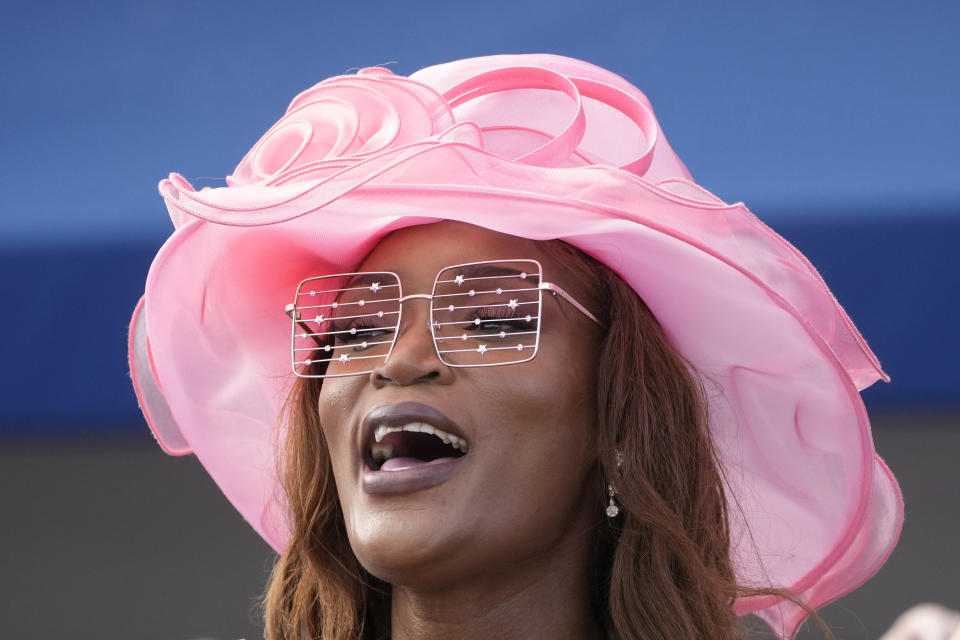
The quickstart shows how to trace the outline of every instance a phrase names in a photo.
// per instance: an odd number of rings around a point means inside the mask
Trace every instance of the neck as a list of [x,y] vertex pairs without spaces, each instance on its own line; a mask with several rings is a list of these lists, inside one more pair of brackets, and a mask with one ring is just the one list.
[[496,575],[474,575],[455,584],[432,585],[428,588],[394,585],[391,612],[391,639],[396,640],[423,640],[456,638],[464,640],[496,638],[504,640],[549,638],[553,640],[598,640],[605,637],[602,627],[591,609],[590,560],[591,535],[582,535],[541,558],[535,558]]

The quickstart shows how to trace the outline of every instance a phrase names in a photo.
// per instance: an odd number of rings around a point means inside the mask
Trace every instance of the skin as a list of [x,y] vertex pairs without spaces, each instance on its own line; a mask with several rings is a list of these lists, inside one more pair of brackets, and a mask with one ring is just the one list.
[[[325,379],[318,405],[351,547],[366,570],[392,584],[392,638],[599,638],[604,636],[590,609],[589,562],[595,525],[602,513],[594,488],[596,414],[594,388],[601,329],[558,297],[545,295],[540,351],[532,361],[499,367],[451,369],[438,360],[428,329],[429,302],[415,299],[404,302],[403,321],[391,359],[367,376]],[[439,486],[400,495],[369,495],[364,491],[360,428],[364,417],[376,404],[417,401],[438,409],[457,423],[471,448],[455,475]],[[565,270],[531,241],[451,221],[400,229],[383,240],[361,265],[360,271],[393,270],[400,275],[405,294],[429,292],[438,269],[461,262],[529,257],[542,261],[545,278],[563,287],[585,305],[591,296],[563,278]]]

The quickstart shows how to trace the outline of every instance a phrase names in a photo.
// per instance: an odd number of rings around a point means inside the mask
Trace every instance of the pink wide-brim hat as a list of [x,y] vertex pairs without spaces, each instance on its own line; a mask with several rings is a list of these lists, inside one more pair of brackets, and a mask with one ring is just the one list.
[[[693,364],[706,383],[712,431],[727,479],[735,570],[742,585],[789,587],[815,608],[853,589],[877,571],[895,545],[902,521],[902,502],[896,481],[876,454],[860,390],[887,376],[855,327],[806,258],[740,204],[726,204],[696,184],[667,142],[645,95],[618,75],[582,61],[551,55],[511,55],[466,59],[423,69],[405,78],[378,67],[327,79],[295,97],[286,113],[242,160],[225,187],[195,190],[177,173],[159,185],[176,229],[154,259],[130,329],[130,365],[139,403],[160,445],[172,455],[195,454],[235,507],[276,551],[287,543],[286,509],[277,476],[278,413],[293,381],[289,349],[291,324],[283,309],[304,277],[353,271],[381,239],[396,228],[453,219],[533,240],[561,239],[594,256],[621,275],[649,306],[675,347]],[[781,637],[791,637],[805,616],[801,609],[772,597],[737,600],[736,613],[758,613]]]

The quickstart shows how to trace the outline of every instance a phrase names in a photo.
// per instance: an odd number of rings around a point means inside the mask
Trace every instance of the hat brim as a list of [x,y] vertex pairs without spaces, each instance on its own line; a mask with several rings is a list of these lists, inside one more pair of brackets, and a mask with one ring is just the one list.
[[[277,478],[278,413],[293,380],[289,356],[290,322],[283,310],[302,278],[353,270],[384,235],[398,228],[449,219],[535,240],[563,239],[617,271],[649,306],[671,341],[703,377],[709,398],[711,430],[721,456],[729,490],[735,568],[742,584],[784,586],[805,595],[813,605],[829,601],[856,587],[879,567],[896,540],[903,509],[898,487],[875,454],[868,418],[857,390],[886,376],[823,282],[801,255],[740,205],[725,205],[705,196],[700,200],[667,189],[626,176],[619,184],[592,188],[586,198],[522,192],[497,186],[356,185],[329,201],[314,190],[312,197],[325,202],[320,209],[265,226],[243,227],[193,220],[179,227],[159,252],[151,268],[134,342],[148,342],[152,360],[134,357],[131,363],[141,405],[161,443],[173,453],[194,452],[236,508],[271,546],[281,551],[287,538],[283,501]],[[758,612],[788,629],[802,620],[802,613],[763,599],[738,601],[737,613]],[[151,387],[160,393],[167,407],[148,397]],[[174,208],[188,199],[167,200]]]

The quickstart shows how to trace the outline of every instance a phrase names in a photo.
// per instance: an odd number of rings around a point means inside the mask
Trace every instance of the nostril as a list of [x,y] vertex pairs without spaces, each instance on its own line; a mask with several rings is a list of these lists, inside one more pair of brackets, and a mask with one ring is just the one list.
[[404,342],[404,336],[399,336],[387,359],[372,371],[370,380],[376,385],[396,384],[402,386],[424,382],[437,383],[452,381],[448,366],[439,358],[431,337],[422,341],[408,339]]

